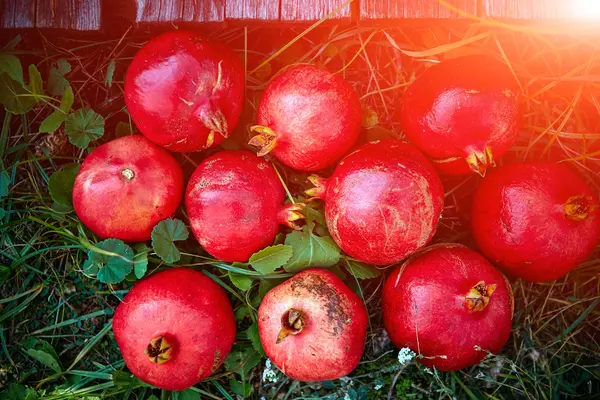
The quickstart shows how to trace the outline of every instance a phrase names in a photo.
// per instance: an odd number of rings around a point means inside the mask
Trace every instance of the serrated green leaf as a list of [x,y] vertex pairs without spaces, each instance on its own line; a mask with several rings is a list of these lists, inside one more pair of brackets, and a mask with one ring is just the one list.
[[317,266],[320,267],[328,267],[337,264],[340,258],[340,249],[330,236],[325,236],[321,237],[313,234],[309,227],[305,226],[302,231],[294,231],[287,235],[285,244],[291,246],[293,250],[293,255],[283,268],[288,272],[294,272]]
[[37,103],[40,99],[39,95],[40,96],[44,95],[43,86],[43,82],[40,74],[37,68],[33,63],[29,67],[29,88],[34,97]]
[[0,73],[3,72],[7,74],[11,79],[19,83],[24,86],[23,70],[20,61],[16,56],[9,54],[0,54]]
[[135,245],[134,244],[133,248],[135,252],[134,261],[134,272],[137,279],[141,279],[145,274],[147,270],[148,262],[148,253],[151,249],[143,243],[139,243]]
[[247,316],[249,311],[248,307],[244,306],[240,306],[237,310],[236,308],[234,315],[236,320],[238,321],[242,320]]
[[253,280],[248,276],[236,273],[229,271],[228,274],[231,281],[236,287],[243,291],[246,291],[250,289],[252,285]]
[[249,260],[249,264],[257,271],[265,275],[273,273],[277,269],[285,264],[292,257],[293,251],[291,246],[285,245],[277,245],[265,248],[252,255]]
[[177,219],[168,218],[158,223],[153,229],[151,237],[152,237],[152,246],[156,254],[164,261],[168,263],[173,263],[179,261],[181,255],[174,242],[188,239],[189,233],[184,223]]
[[7,196],[10,182],[10,178],[9,174],[5,171],[1,171],[0,174],[0,199],[1,199]]
[[92,110],[84,108],[85,109],[80,109],[67,116],[65,124],[65,131],[69,137],[69,141],[74,145],[80,148],[84,149],[88,147],[90,142],[98,139],[104,135],[104,126],[105,122],[103,117]]
[[105,82],[106,86],[111,87],[112,85],[115,69],[116,64],[115,60],[111,60],[108,65],[106,75]]
[[24,85],[12,79],[5,73],[0,73],[0,103],[4,105],[6,111],[16,114],[23,114],[29,111],[35,104],[35,98],[29,91],[25,89]]
[[240,382],[234,379],[230,379],[229,382],[230,389],[237,395],[241,396],[245,398],[249,397],[252,393],[252,386],[247,382]]
[[381,270],[371,265],[364,263],[352,260],[347,260],[347,258],[343,264],[350,273],[354,276],[359,279],[369,279],[377,277],[383,274]]
[[88,250],[88,258],[84,264],[84,272],[88,275],[96,275],[97,279],[104,283],[111,284],[115,284],[120,282],[133,270],[133,261],[134,255],[132,249],[122,241],[117,239],[107,239],[94,246],[99,249],[113,254],[104,254],[94,249]]
[[70,85],[68,81],[64,76],[71,71],[71,65],[67,60],[63,59],[59,59],[54,63],[49,72],[48,83],[48,92],[55,96],[61,95]]
[[75,180],[81,166],[80,164],[69,164],[53,174],[50,178],[48,185],[51,198],[57,203],[72,208],[72,193]]
[[24,347],[27,354],[31,357],[57,373],[62,372],[62,368],[57,354],[53,347],[47,342],[43,340],[31,337],[22,340],[20,344]]
[[248,344],[249,345],[236,345],[227,358],[224,363],[224,365],[227,371],[233,371],[241,377],[246,376],[248,372],[258,365],[261,359],[261,355],[254,349],[254,347]]
[[261,356],[265,357],[266,355],[261,342],[260,339],[258,328],[258,324],[255,322],[247,329],[246,333],[254,348]]
[[126,136],[133,134],[133,132],[130,124],[121,121],[117,123],[115,135],[118,138]]

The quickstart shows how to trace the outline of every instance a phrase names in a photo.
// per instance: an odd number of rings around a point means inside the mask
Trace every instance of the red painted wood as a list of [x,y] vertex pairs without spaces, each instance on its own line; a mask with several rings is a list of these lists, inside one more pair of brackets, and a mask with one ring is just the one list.
[[583,20],[591,18],[596,20],[600,15],[600,1],[588,0],[482,0],[480,12],[482,16],[487,16],[495,18],[517,19],[528,20],[543,20],[566,19]]
[[208,22],[222,22],[225,18],[225,0],[179,0],[183,2],[183,21]]
[[279,20],[279,16],[280,4],[278,0],[228,0],[226,3],[226,20],[252,20],[275,21]]
[[40,0],[37,0],[36,19],[36,27],[43,28],[51,28],[68,29],[70,28],[71,10],[71,1]]
[[26,28],[34,26],[35,4],[35,0],[0,0],[3,1],[1,25],[4,28]]
[[[281,21],[290,22],[297,22],[318,21],[347,2],[343,0],[281,0]],[[351,15],[351,10],[350,3],[330,18],[335,20],[344,19],[350,19]]]
[[[360,20],[369,20],[402,19],[407,18],[411,19],[422,18],[458,18],[459,14],[441,4],[436,0],[360,0]],[[447,2],[458,9],[474,15],[477,15],[477,0],[448,0]]]
[[75,6],[74,8],[75,12],[71,21],[71,29],[86,31],[99,30],[101,26],[102,13],[101,0],[74,0]]

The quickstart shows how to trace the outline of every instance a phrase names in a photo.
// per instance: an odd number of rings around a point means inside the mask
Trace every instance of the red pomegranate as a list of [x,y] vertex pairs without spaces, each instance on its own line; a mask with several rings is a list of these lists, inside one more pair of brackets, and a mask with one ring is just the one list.
[[133,120],[141,132],[152,141],[172,151],[181,152],[190,152],[203,150],[219,143],[231,133],[236,126],[242,110],[245,79],[243,67],[234,52],[224,46],[189,31],[179,30],[163,34],[151,40],[139,50],[130,65],[125,78],[125,102]]
[[465,174],[472,171],[484,176],[487,169],[513,145],[519,133],[518,102],[518,84],[506,65],[489,58],[476,55],[447,60],[429,68],[413,82],[404,95],[401,113],[401,120],[406,136],[430,158],[441,172],[448,174]]
[[183,390],[206,378],[217,369],[227,357],[232,347],[236,333],[236,329],[233,311],[227,296],[221,288],[203,273],[188,268],[176,268],[154,274],[135,285],[117,308],[113,320],[113,329],[116,340],[128,368],[134,375],[143,381],[160,388],[168,390]]
[[172,155],[140,135],[132,135],[113,140],[96,148],[86,157],[74,183],[73,192],[73,203],[75,211],[80,220],[93,232],[102,238],[115,238],[130,242],[149,240],[154,226],[160,221],[173,215],[181,202],[183,191],[183,174],[181,168]]
[[324,200],[326,223],[332,237],[344,252],[356,259],[373,265],[390,265],[398,262],[427,244],[434,235],[444,202],[444,191],[440,180],[430,163],[415,147],[399,140],[391,140],[367,143],[348,155],[339,163],[331,177],[326,179],[315,176],[308,177],[316,187],[307,191],[307,195]]
[[499,272],[480,254],[461,245],[452,244],[430,246],[395,269],[388,278],[384,286],[382,298],[382,308],[385,327],[393,343],[400,348],[408,347],[421,356],[417,359],[424,365],[442,370],[458,370],[478,363],[487,355],[486,351],[496,353],[503,347],[510,335],[513,312],[513,295],[510,285],[504,276]]
[[564,164],[544,163],[512,164],[499,168],[482,181],[474,196],[471,215],[473,236],[482,253],[497,263],[510,274],[535,282],[551,281],[562,277],[592,255],[600,239],[600,217],[598,213],[598,199],[582,178]]
[[266,161],[247,151],[224,151],[205,159],[196,169],[189,181],[186,194],[186,207],[192,230],[196,238],[205,250],[215,257],[230,262],[237,261],[246,262],[253,253],[273,243],[281,224],[296,228],[295,221],[304,217],[299,211],[303,208],[301,204],[284,205],[285,196],[284,189],[272,166]]
[[319,381],[336,379],[345,376],[355,369],[359,362],[363,352],[368,322],[367,311],[360,297],[347,287],[341,279],[328,270],[312,268],[298,274],[268,292],[263,299],[258,311],[258,324],[261,343],[267,355],[276,366],[290,378],[302,381]]
[[270,81],[262,95],[258,109],[258,125],[251,129],[258,133],[249,143],[260,148],[258,155],[262,156],[270,152],[286,165],[299,170],[308,171],[315,171],[331,165],[346,153],[354,144],[359,136],[361,124],[361,108],[358,97],[349,84],[340,77],[325,70],[311,65],[299,64],[287,68],[281,71]]

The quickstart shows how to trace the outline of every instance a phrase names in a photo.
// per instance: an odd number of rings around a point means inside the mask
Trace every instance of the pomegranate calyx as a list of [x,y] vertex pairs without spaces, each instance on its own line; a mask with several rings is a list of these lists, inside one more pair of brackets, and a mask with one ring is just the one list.
[[214,141],[214,132],[221,134],[224,138],[228,138],[229,134],[228,126],[226,117],[217,105],[210,99],[208,99],[199,103],[194,112],[194,114],[210,132],[206,147],[209,147]]
[[324,200],[326,192],[328,182],[328,178],[323,178],[317,175],[311,175],[307,178],[310,183],[316,187],[306,190],[305,193],[310,198],[306,201],[312,201],[317,199]]
[[575,221],[582,221],[591,217],[593,212],[598,208],[598,204],[594,204],[592,196],[578,195],[570,197],[564,206],[565,216],[568,219]]
[[305,324],[304,320],[305,316],[303,312],[294,308],[290,308],[282,317],[282,327],[278,335],[277,339],[276,344],[280,343],[290,335],[296,335],[302,331]]
[[466,305],[469,312],[481,311],[486,308],[490,300],[491,296],[496,289],[497,285],[495,284],[485,285],[485,281],[480,281],[470,289],[465,298]]
[[164,336],[159,336],[152,339],[145,350],[145,353],[148,357],[150,361],[157,364],[161,364],[166,362],[170,360],[172,352],[172,347],[170,343],[166,340]]
[[489,146],[485,146],[483,151],[479,150],[475,150],[471,149],[468,155],[465,159],[471,170],[483,177],[485,177],[486,172],[489,167],[493,167],[496,165],[493,157],[492,150]]
[[264,156],[270,152],[276,147],[278,134],[275,131],[268,127],[259,125],[255,125],[250,128],[251,132],[259,133],[256,136],[252,137],[248,143],[251,146],[259,148],[257,155],[260,157]]
[[301,213],[305,206],[304,203],[296,203],[282,206],[282,207],[278,213],[278,222],[282,225],[284,225],[296,230],[301,230],[302,228],[296,221],[302,220],[306,217]]
[[135,175],[134,171],[128,168],[126,168],[121,171],[121,176],[125,182],[129,182],[134,179]]

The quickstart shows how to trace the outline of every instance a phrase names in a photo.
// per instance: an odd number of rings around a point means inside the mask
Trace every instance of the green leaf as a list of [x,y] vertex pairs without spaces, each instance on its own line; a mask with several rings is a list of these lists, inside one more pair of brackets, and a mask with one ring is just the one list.
[[235,312],[234,314],[237,321],[243,320],[247,315],[248,317],[249,310],[247,306],[240,306]]
[[84,149],[88,147],[90,142],[98,139],[104,135],[104,118],[90,109],[84,108],[76,111],[68,116],[65,123],[65,131],[68,135],[70,142],[77,147]]
[[85,262],[83,268],[85,273],[89,275],[96,275],[97,279],[104,283],[111,284],[115,284],[120,282],[133,270],[133,261],[134,255],[132,249],[122,241],[117,239],[107,239],[97,244],[96,248],[112,253],[111,255],[101,253],[94,249],[88,250],[88,258]]
[[16,56],[8,54],[0,54],[0,73],[3,72],[7,74],[11,79],[19,83],[24,86],[23,70],[20,61]]
[[40,132],[46,133],[53,132],[60,127],[65,120],[73,104],[74,100],[74,96],[70,86],[65,89],[65,91],[61,100],[60,109],[53,112],[47,117],[43,121],[40,126]]
[[234,379],[230,379],[229,382],[230,389],[237,395],[241,396],[245,398],[249,397],[252,393],[252,386],[247,382],[240,382]]
[[31,357],[57,373],[62,372],[62,368],[57,354],[53,347],[47,342],[43,340],[32,337],[28,337],[19,343],[25,348],[27,354]]
[[118,138],[126,136],[133,134],[132,128],[130,124],[125,122],[121,121],[117,123],[115,135]]
[[249,260],[249,264],[257,271],[265,275],[273,273],[277,269],[285,264],[292,257],[293,251],[291,246],[285,245],[277,245],[265,248],[252,255]]
[[258,324],[255,322],[247,329],[246,333],[254,348],[261,356],[265,357],[266,355],[261,342],[260,339],[258,328]]
[[147,270],[148,262],[148,253],[151,249],[144,243],[139,243],[135,245],[134,244],[133,248],[136,253],[133,260],[134,262],[134,272],[137,279],[141,279],[145,274]]
[[3,51],[7,51],[14,50],[19,43],[21,42],[22,38],[20,34],[18,34],[5,45],[2,49]]
[[146,387],[150,387],[150,385],[142,381],[136,377],[132,374],[124,371],[117,370],[112,373],[112,381],[116,387],[121,388],[133,388],[142,386]]
[[364,263],[352,260],[346,259],[344,264],[347,270],[354,276],[359,279],[369,279],[378,277],[382,274],[381,270],[371,265]]
[[9,174],[5,171],[1,171],[3,172],[0,172],[0,199],[1,199],[7,196],[10,182],[10,178]]
[[0,266],[0,286],[1,286],[7,281],[10,276],[11,272],[11,268],[10,268],[6,266]]
[[49,72],[48,83],[48,92],[52,95],[57,96],[62,94],[70,85],[68,81],[64,76],[71,71],[71,65],[67,60],[63,59],[59,59],[54,63]]
[[72,193],[75,180],[81,166],[80,164],[69,164],[53,174],[50,178],[48,185],[51,197],[55,202],[64,206],[72,207]]
[[191,389],[189,389],[182,391],[178,392],[179,400],[201,400],[200,393],[199,393]]
[[307,225],[301,231],[294,231],[286,236],[285,244],[291,246],[293,250],[293,255],[283,268],[288,272],[294,272],[303,270],[314,266],[327,267],[334,265],[339,262],[340,256],[340,249],[330,236],[316,236]]
[[36,101],[34,96],[29,91],[25,89],[24,85],[12,79],[5,73],[0,73],[0,103],[4,105],[6,111],[16,114],[23,114],[30,110],[34,106]]
[[106,74],[105,83],[107,87],[111,88],[114,75],[116,63],[115,60],[111,60],[108,65]]
[[243,291],[246,291],[250,289],[252,285],[253,279],[248,276],[236,273],[229,271],[228,273],[231,281],[236,287]]
[[43,87],[43,83],[41,75],[35,65],[31,64],[29,67],[29,88],[34,97],[37,103],[40,99],[39,95],[40,96],[44,95]]
[[282,283],[286,280],[283,278],[281,279],[263,279],[260,281],[259,290],[258,296],[259,296],[260,301],[262,301],[262,299],[266,294],[269,291],[281,283]]
[[67,114],[70,112],[71,108],[74,103],[74,95],[71,87],[69,85],[65,90],[62,97],[61,101],[60,108],[63,112]]
[[189,233],[184,223],[177,219],[168,218],[158,223],[153,229],[151,237],[152,237],[152,246],[156,254],[164,261],[168,263],[173,263],[179,261],[181,255],[174,242],[188,239]]
[[227,358],[224,363],[224,365],[227,371],[232,371],[236,373],[241,377],[245,377],[247,373],[257,366],[261,359],[261,355],[250,345],[242,346],[244,345],[236,345]]
[[0,393],[0,399],[5,400],[37,400],[38,398],[37,393],[32,389],[16,383],[10,383],[7,389],[1,392]]
[[157,396],[153,395],[152,395],[146,400],[159,400],[159,398]]

